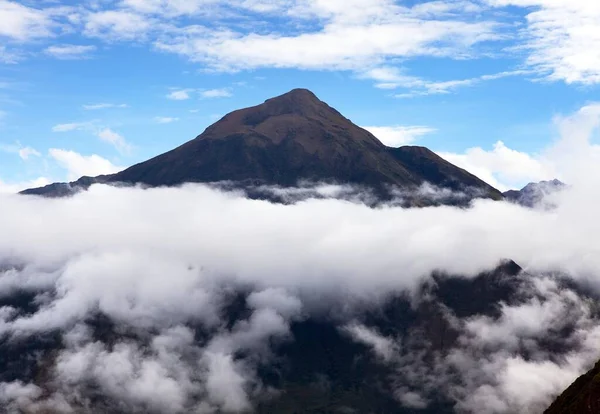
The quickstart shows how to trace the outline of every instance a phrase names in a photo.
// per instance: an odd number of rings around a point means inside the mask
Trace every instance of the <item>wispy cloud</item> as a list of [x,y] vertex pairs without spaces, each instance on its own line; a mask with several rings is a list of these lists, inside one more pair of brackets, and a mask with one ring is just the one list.
[[21,56],[19,53],[13,50],[8,49],[5,45],[0,45],[0,63],[9,64],[16,64],[20,60]]
[[87,59],[91,57],[91,53],[96,50],[96,46],[90,45],[81,45],[63,44],[61,45],[54,45],[49,47],[44,50],[44,53],[55,58],[63,60],[68,60]]
[[116,10],[104,10],[93,12],[87,15],[84,30],[85,35],[91,37],[95,37],[107,40],[115,40],[130,41],[143,40],[148,32],[158,29],[162,26],[151,18],[131,11],[118,9]]
[[126,153],[130,152],[133,147],[125,139],[122,135],[116,132],[109,128],[105,128],[97,132],[97,136],[103,141],[110,144],[117,149],[120,153]]
[[525,63],[531,68],[549,80],[591,85],[600,83],[600,58],[597,52],[600,48],[600,8],[597,1],[579,0],[486,0],[489,5],[497,7],[515,6],[520,7],[529,7],[529,13],[519,34],[521,42],[516,44],[513,49],[521,53],[525,51],[529,53]]
[[201,97],[205,99],[218,98],[223,98],[230,97],[233,95],[231,89],[229,88],[217,88],[219,89],[215,89],[201,90],[199,93]]
[[127,104],[123,104],[103,103],[99,103],[97,104],[86,104],[81,107],[85,110],[97,110],[113,108],[127,108],[128,106]]
[[480,83],[509,77],[524,76],[533,74],[532,70],[520,70],[506,71],[493,74],[487,74],[471,78],[442,81],[433,81],[410,75],[395,67],[380,67],[363,72],[360,77],[374,80],[376,88],[393,90],[398,89],[405,89],[406,91],[393,96],[400,98],[409,98],[421,96],[447,94],[451,93],[462,87],[471,87]]
[[27,160],[32,157],[40,157],[41,155],[42,154],[33,148],[29,147],[24,147],[19,149],[18,153],[20,157],[24,160]]
[[154,118],[155,122],[156,122],[160,124],[166,124],[175,122],[179,120],[179,118],[173,117],[156,117]]
[[0,145],[0,150],[4,152],[16,154],[23,160],[26,161],[33,157],[40,157],[41,153],[35,149],[28,146],[23,146],[18,142],[14,144],[10,145],[4,144]]
[[90,122],[77,122],[75,123],[68,123],[58,124],[52,127],[52,131],[55,132],[67,132],[86,129],[91,127],[92,123]]

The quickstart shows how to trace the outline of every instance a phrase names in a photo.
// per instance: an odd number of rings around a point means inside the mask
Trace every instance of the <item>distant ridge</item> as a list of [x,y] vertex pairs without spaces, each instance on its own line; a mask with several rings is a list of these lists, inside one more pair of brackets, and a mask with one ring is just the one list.
[[566,187],[566,184],[556,179],[549,181],[543,181],[536,183],[530,183],[521,190],[511,190],[503,193],[504,197],[509,201],[528,207],[534,207],[544,200],[545,197],[560,191]]
[[65,196],[89,187],[92,183],[111,183],[142,184],[150,186],[174,186],[189,182],[206,183],[226,181],[248,185],[264,184],[290,187],[304,181],[355,184],[373,189],[380,195],[386,194],[390,187],[405,190],[413,190],[425,183],[454,191],[466,191],[474,196],[496,199],[504,198],[499,191],[466,171],[451,164],[424,147],[407,146],[398,148],[387,147],[369,132],[356,125],[321,100],[311,91],[304,89],[295,89],[285,94],[267,100],[262,104],[229,113],[194,139],[168,152],[136,165],[116,174],[97,177],[84,177],[72,183],[58,183],[41,188],[26,190],[23,194],[51,196]]

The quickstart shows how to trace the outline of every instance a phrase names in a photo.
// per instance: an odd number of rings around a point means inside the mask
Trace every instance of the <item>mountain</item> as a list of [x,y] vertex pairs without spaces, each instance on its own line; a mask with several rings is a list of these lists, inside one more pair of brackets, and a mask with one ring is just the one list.
[[528,207],[533,207],[540,204],[548,196],[564,189],[567,186],[562,182],[556,179],[549,181],[543,181],[536,183],[530,183],[521,190],[511,190],[504,193],[503,194],[506,200]]
[[547,414],[594,414],[600,412],[600,360],[591,370],[577,379],[569,388],[564,391],[544,413]]
[[291,187],[307,181],[358,185],[373,189],[378,195],[391,196],[390,188],[414,192],[424,183],[456,192],[465,192],[470,196],[503,199],[500,192],[468,172],[451,164],[424,147],[406,146],[398,148],[387,147],[372,134],[356,125],[305,89],[294,89],[286,94],[270,99],[259,105],[229,113],[194,139],[168,152],[112,175],[96,177],[84,177],[72,183],[58,183],[41,188],[26,190],[23,194],[62,196],[87,188],[94,183],[107,183],[140,184],[150,186],[174,186],[190,182],[204,183],[232,182],[244,187],[260,186],[264,184]]
[[[528,280],[516,263],[508,261],[474,278],[463,278],[457,275],[435,274],[415,292],[395,292],[380,306],[364,308],[361,314],[348,315],[334,302],[322,304],[331,308],[292,322],[288,340],[270,342],[268,358],[241,353],[235,357],[250,364],[258,364],[256,374],[262,385],[253,400],[254,412],[288,414],[349,413],[449,414],[456,413],[451,395],[428,383],[439,374],[436,361],[443,357],[450,357],[462,346],[456,320],[478,317],[499,317],[501,306],[522,301],[519,291]],[[16,340],[0,339],[0,384],[36,384],[43,398],[56,393],[64,393],[52,374],[69,355],[69,337],[54,330]],[[67,397],[75,412],[113,414],[152,412],[161,414],[169,411],[157,409],[150,411],[141,401],[127,402],[127,398],[106,392],[96,383],[73,384],[69,377],[70,385],[81,392]],[[97,315],[86,319],[86,333],[93,342],[92,346],[116,352],[126,344],[138,344],[143,349],[152,349],[150,331],[126,328],[99,311]],[[402,341],[400,361],[386,360],[377,355],[368,344],[357,340],[348,333],[348,323],[358,323],[366,329]],[[251,292],[233,291],[225,301],[223,313],[228,320],[225,328],[234,331],[252,320],[253,313]],[[35,293],[22,291],[0,299],[0,307],[11,307],[15,313],[34,314],[44,307]],[[405,387],[421,392],[429,402],[424,407],[414,403],[400,403],[394,391]],[[196,345],[206,346],[207,341],[220,333],[199,324],[190,323]],[[59,414],[73,411],[52,408],[45,411],[23,411]],[[195,354],[185,355],[181,358],[198,358]],[[191,367],[198,362],[189,361]],[[222,412],[239,412],[233,409]]]

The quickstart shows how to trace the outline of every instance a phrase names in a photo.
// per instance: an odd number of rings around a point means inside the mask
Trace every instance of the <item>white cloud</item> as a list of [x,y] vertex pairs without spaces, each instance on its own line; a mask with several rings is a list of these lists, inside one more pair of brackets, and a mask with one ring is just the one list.
[[[526,0],[432,1],[408,6],[389,0],[354,0],[350,1],[292,0],[277,2],[262,0],[238,1],[193,0],[187,1],[147,0],[126,0],[100,5],[96,3],[78,7],[61,6],[49,4],[47,8],[23,5],[13,1],[0,0],[0,35],[19,41],[77,32],[111,42],[115,41],[148,42],[158,49],[183,55],[211,70],[230,71],[263,68],[287,68],[352,71],[361,76],[374,79],[380,88],[404,88],[409,90],[397,96],[406,97],[448,93],[458,88],[508,76],[521,76],[533,73],[569,83],[593,84],[600,82],[600,58],[593,51],[599,49],[600,35],[596,29],[600,18],[600,12],[595,2],[584,0]],[[524,63],[528,70],[509,70],[467,79],[427,80],[402,73],[398,60],[425,57],[458,59],[478,57],[489,53],[490,47],[483,52],[478,45],[487,41],[502,40],[509,37],[522,39],[511,47],[503,49],[503,53],[521,54],[524,49],[530,54]],[[267,31],[247,32],[240,23],[249,18],[249,11],[252,18],[263,19],[276,15],[299,30],[291,32],[274,27]],[[525,24],[520,30],[505,26],[493,9],[514,5],[528,11]],[[73,59],[87,56],[94,46],[60,44],[47,47],[46,52],[61,58]],[[215,26],[187,23],[185,15],[211,19]],[[20,54],[5,48],[0,54],[5,62],[15,62]],[[387,71],[396,74],[384,80],[380,75]]]
[[183,89],[181,90],[177,90],[173,91],[167,95],[167,98],[173,100],[186,100],[190,99],[190,92],[194,91],[191,89]]
[[21,57],[19,53],[13,50],[9,49],[4,45],[0,45],[0,63],[11,64],[15,64],[19,61]]
[[204,90],[200,91],[200,95],[201,97],[206,99],[215,98],[220,98],[231,97],[232,93],[230,89],[228,88],[221,88],[219,89],[214,89]]
[[411,144],[422,136],[435,132],[436,129],[424,126],[367,126],[363,128],[370,132],[382,142],[386,145],[392,147],[399,147],[405,145]]
[[[596,208],[600,199],[599,151],[589,140],[600,124],[600,106],[588,106],[569,117],[557,119],[562,139],[547,154],[565,155],[562,171],[572,171],[572,187],[559,194],[554,211],[541,211],[489,200],[478,200],[468,209],[448,207],[408,209],[396,207],[374,208],[341,200],[311,200],[289,205],[247,199],[238,193],[224,193],[203,185],[147,189],[97,185],[72,197],[55,200],[33,197],[2,196],[0,220],[0,262],[17,256],[31,265],[12,269],[0,280],[0,294],[31,284],[48,293],[36,311],[20,314],[6,308],[0,311],[0,332],[23,337],[59,330],[65,334],[66,347],[54,356],[56,379],[65,396],[84,395],[91,387],[125,408],[142,406],[148,412],[199,412],[240,411],[249,408],[253,397],[264,391],[256,371],[278,341],[290,340],[290,324],[311,315],[329,315],[328,320],[382,357],[393,376],[388,384],[411,387],[397,390],[400,402],[414,406],[426,406],[428,392],[444,393],[466,412],[489,413],[539,412],[565,386],[597,359],[600,324],[592,302],[538,271],[564,271],[574,279],[600,286],[600,259],[595,241],[600,228]],[[490,268],[508,256],[528,269],[518,303],[498,302],[498,315],[461,318],[440,307],[459,336],[456,346],[424,363],[421,357],[429,344],[419,335],[395,336],[356,319],[369,304],[379,313],[380,299],[407,289],[415,294],[424,279],[437,269],[468,277]],[[108,346],[86,333],[84,323],[99,312],[119,324],[119,332],[142,332],[144,347],[128,335]],[[246,311],[233,324],[220,318],[239,286],[248,294]],[[565,330],[567,335],[549,351],[543,340]],[[6,394],[37,397],[24,383]],[[207,340],[194,341],[196,327],[206,328]],[[167,398],[157,398],[156,388],[168,393]]]
[[57,163],[67,171],[68,180],[75,180],[83,176],[97,176],[99,175],[115,173],[123,169],[122,167],[115,166],[108,160],[96,155],[85,156],[75,152],[61,149],[50,149],[49,154]]
[[176,122],[180,119],[179,118],[173,117],[155,117],[155,122],[159,123],[160,124],[166,124]]
[[58,59],[67,60],[86,59],[90,57],[90,53],[96,50],[96,46],[90,45],[82,45],[62,44],[60,45],[54,45],[50,46],[44,50],[44,54],[45,53]]
[[23,5],[16,2],[5,0],[0,0],[0,36],[7,37],[19,41],[25,41],[37,38],[49,37],[52,36],[52,28],[54,24],[50,17],[44,11]]
[[486,0],[489,4],[497,7],[514,6],[528,8],[529,12],[526,18],[526,27],[522,29],[520,35],[524,42],[520,46],[530,53],[526,61],[527,65],[552,80],[560,80],[569,83],[594,84],[600,83],[600,9],[599,2],[586,0]]
[[494,25],[486,22],[469,23],[457,21],[422,20],[399,13],[394,6],[390,6],[385,15],[377,16],[376,23],[363,22],[348,24],[344,19],[327,24],[322,31],[295,35],[273,34],[262,35],[254,34],[244,35],[228,31],[186,31],[170,40],[157,41],[156,45],[159,49],[184,55],[217,70],[233,70],[261,68],[265,67],[328,70],[361,70],[383,60],[387,57],[448,56],[460,55],[476,43],[494,38],[493,29]]
[[82,106],[83,110],[97,110],[115,108],[127,108],[128,106],[127,104],[123,104],[103,103],[99,103],[97,104],[87,104]]
[[[229,2],[220,2],[217,0],[122,0],[123,5],[136,12],[150,14],[156,14],[168,17],[175,17],[183,15],[195,15],[203,12],[210,13],[210,9],[220,5],[220,3],[225,4]],[[235,5],[242,6],[246,3],[252,3],[247,1]]]
[[129,152],[132,148],[131,144],[128,143],[123,136],[109,128],[105,128],[97,132],[97,136],[103,141],[108,143],[114,146],[119,152],[124,153]]
[[72,131],[85,129],[89,128],[91,124],[88,122],[82,122],[78,123],[70,123],[58,124],[52,127],[52,131],[55,132],[68,132]]
[[555,117],[554,122],[556,129],[560,132],[562,139],[536,154],[530,154],[509,148],[501,141],[496,142],[492,150],[487,150],[480,147],[469,148],[465,153],[438,152],[438,154],[455,165],[465,169],[490,184],[503,191],[510,189],[518,189],[528,183],[557,178],[566,183],[580,182],[582,186],[590,181],[585,178],[594,167],[590,164],[600,161],[600,146],[590,142],[594,132],[600,125],[600,103],[590,103],[569,117]]
[[[98,128],[94,122],[81,122],[79,123],[68,123],[55,125],[52,129],[53,132],[63,132],[80,131],[82,130],[91,132],[103,141],[110,144],[122,153],[127,153],[133,149],[132,145],[126,141],[126,140],[122,135],[107,127]],[[100,104],[96,105],[91,105],[87,106],[87,110],[100,109],[110,107],[118,107],[116,106],[107,106],[107,104]]]
[[362,343],[372,348],[375,354],[386,362],[390,361],[398,351],[396,343],[391,339],[383,336],[374,330],[358,323],[353,323],[343,328],[343,330],[352,336],[355,341]]
[[394,95],[399,98],[410,98],[421,96],[448,94],[462,87],[471,87],[485,81],[495,80],[509,77],[529,75],[531,71],[522,70],[506,71],[493,74],[482,75],[474,78],[442,81],[432,81],[409,75],[405,73],[399,68],[386,66],[382,66],[365,71],[359,76],[376,81],[375,87],[382,89],[405,89],[408,91]]
[[44,177],[40,177],[33,180],[21,182],[7,182],[0,180],[0,193],[11,193],[13,194],[26,189],[31,188],[35,188],[44,186],[50,184],[51,182],[48,178]]
[[26,161],[33,157],[37,157],[41,156],[40,152],[33,148],[28,146],[23,146],[18,142],[13,145],[0,145],[0,150],[4,151],[4,152],[17,154],[22,160]]
[[109,40],[123,40],[132,41],[143,40],[147,33],[152,29],[156,30],[159,25],[151,19],[137,13],[124,10],[104,10],[89,14],[86,18],[84,35]]
[[19,149],[18,153],[20,157],[24,160],[28,160],[31,157],[39,157],[41,156],[40,152],[39,152],[33,148],[29,147],[24,147]]
[[494,145],[492,150],[486,150],[479,147],[470,148],[462,154],[443,152],[437,153],[444,159],[470,172],[486,182],[502,191],[513,189],[519,189],[528,183],[557,178],[561,178],[560,174],[549,161],[542,156],[529,154],[508,148],[502,141],[498,141]]

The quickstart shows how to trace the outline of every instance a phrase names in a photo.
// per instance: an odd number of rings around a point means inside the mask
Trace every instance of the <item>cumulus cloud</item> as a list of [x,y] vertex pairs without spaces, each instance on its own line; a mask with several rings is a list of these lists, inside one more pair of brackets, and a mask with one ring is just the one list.
[[0,180],[0,193],[16,193],[23,190],[30,188],[34,188],[41,187],[47,185],[51,183],[50,179],[43,177],[39,177],[36,179],[27,181],[17,182],[8,182]]
[[[123,169],[123,167],[119,167],[114,165],[108,160],[96,155],[85,156],[73,151],[58,149],[50,149],[49,154],[60,166],[67,170],[67,178],[70,180],[75,180],[83,176],[97,176],[99,175],[115,173]],[[31,186],[28,188],[35,188],[35,186]]]
[[[495,265],[502,257],[514,257],[534,272],[547,267],[572,270],[573,277],[591,277],[598,267],[594,246],[567,236],[592,234],[598,230],[582,216],[578,221],[560,205],[552,212],[539,212],[500,202],[480,201],[467,211],[446,207],[422,209],[379,208],[335,200],[309,200],[293,205],[273,205],[265,201],[255,201],[202,186],[145,190],[96,186],[69,199],[49,200],[24,197],[2,199],[0,225],[9,236],[0,241],[0,252],[31,264],[0,289],[54,290],[32,315],[4,315],[0,332],[22,338],[57,330],[69,333],[69,347],[61,353],[55,369],[64,395],[85,393],[86,386],[99,387],[103,395],[130,408],[169,412],[215,407],[237,413],[250,407],[253,393],[261,388],[255,370],[260,361],[268,360],[273,341],[291,340],[289,323],[319,313],[315,292],[356,310],[387,293],[413,289],[437,268],[469,276]],[[592,317],[590,305],[573,291],[561,289],[554,279],[540,279],[525,291],[529,298],[523,303],[501,305],[499,315],[453,320],[452,325],[462,333],[459,345],[430,368],[399,337],[387,335],[364,323],[341,318],[339,330],[372,350],[374,356],[403,378],[407,368],[415,371],[410,384],[395,381],[398,401],[409,406],[429,405],[432,389],[450,394],[468,412],[535,412],[596,359],[595,339],[600,325]],[[111,347],[74,329],[100,313],[119,325],[124,339]],[[562,329],[556,322],[575,323],[579,328],[565,342],[586,343],[585,348],[569,350],[565,362],[550,358],[540,343]],[[246,310],[230,327],[223,319],[229,289],[249,290]],[[211,333],[207,341],[196,342],[192,330],[199,326]],[[523,348],[540,356],[535,360],[524,360],[518,356]],[[447,370],[460,373],[460,382],[439,375]],[[158,332],[133,340],[128,332]],[[455,388],[448,390],[438,382],[444,379]],[[25,221],[35,212],[43,226],[37,221]],[[162,389],[169,397],[157,397],[156,389]],[[73,222],[72,217],[90,218]],[[150,348],[139,343],[150,340]]]
[[55,24],[48,14],[43,10],[23,5],[16,2],[5,0],[0,1],[0,36],[6,37],[20,41],[26,41],[32,39],[48,37],[52,37],[52,29]]
[[470,148],[464,154],[457,153],[439,152],[440,156],[472,173],[497,188],[503,190],[519,188],[528,183],[557,178],[564,182],[578,182],[585,186],[590,180],[586,177],[593,168],[592,164],[597,161],[600,154],[600,146],[592,142],[592,136],[600,124],[600,103],[590,103],[568,117],[557,116],[554,120],[554,125],[563,138],[536,154],[530,154],[509,148],[504,142],[498,141],[490,151],[479,147]]
[[423,126],[367,126],[363,128],[370,132],[386,145],[392,147],[397,147],[410,144],[419,139],[419,137],[435,132],[435,128]]
[[550,161],[541,156],[532,155],[509,148],[504,142],[499,141],[494,144],[492,151],[477,147],[470,148],[462,154],[443,152],[438,153],[441,157],[458,166],[465,169],[491,185],[503,191],[521,187],[530,182],[536,182],[553,178],[559,178],[560,172],[553,167]]

